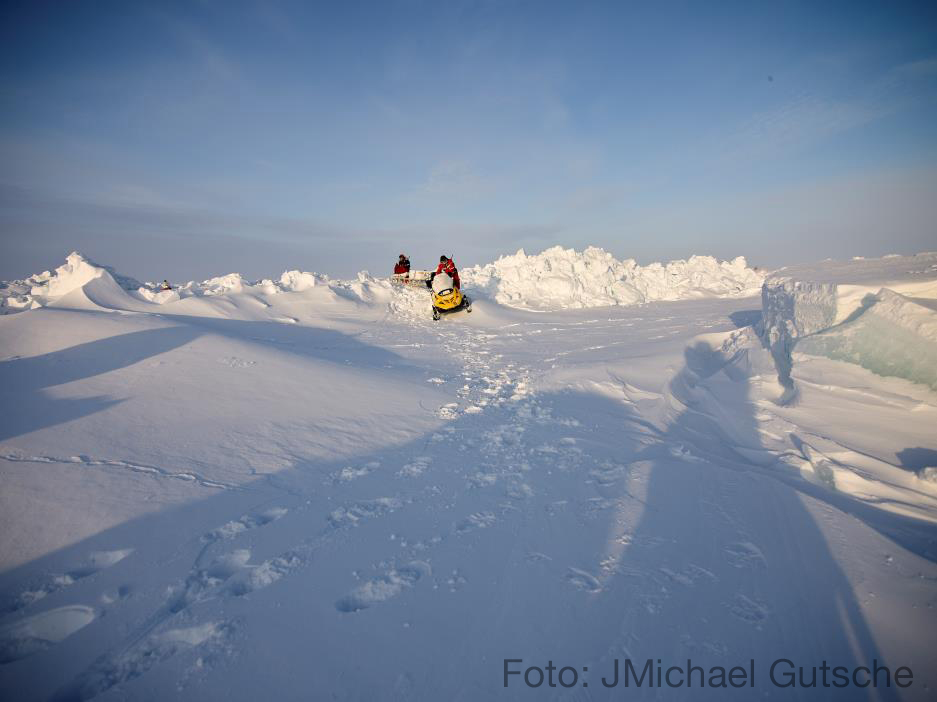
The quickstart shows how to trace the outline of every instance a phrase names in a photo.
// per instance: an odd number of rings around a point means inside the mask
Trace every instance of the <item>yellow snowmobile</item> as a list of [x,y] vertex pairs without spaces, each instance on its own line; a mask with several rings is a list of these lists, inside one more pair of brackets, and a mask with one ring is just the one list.
[[432,290],[432,305],[433,319],[438,320],[441,315],[462,311],[471,312],[471,299],[464,295],[454,286],[452,278],[444,272],[433,276],[428,283]]

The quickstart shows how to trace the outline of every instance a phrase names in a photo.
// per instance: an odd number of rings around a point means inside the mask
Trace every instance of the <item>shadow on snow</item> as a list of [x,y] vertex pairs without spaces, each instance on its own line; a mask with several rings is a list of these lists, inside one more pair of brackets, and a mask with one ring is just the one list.
[[[0,667],[0,689],[26,699],[87,699],[117,687],[126,696],[171,696],[195,655],[166,632],[216,621],[239,652],[208,666],[190,682],[194,698],[234,689],[236,698],[337,695],[355,699],[621,699],[624,689],[604,690],[599,683],[616,658],[731,667],[756,659],[758,692],[768,691],[767,663],[782,656],[802,665],[865,665],[881,657],[847,580],[796,487],[755,468],[738,447],[754,450],[761,446],[745,380],[706,346],[687,350],[686,365],[669,386],[682,408],[662,434],[649,428],[636,407],[616,399],[576,392],[546,394],[467,417],[412,443],[341,461],[304,463],[253,484],[123,524],[0,575],[0,594],[8,601],[87,560],[89,552],[134,548],[125,560],[60,589],[4,618],[3,627],[69,604],[92,606],[96,619],[59,643]],[[146,338],[147,346],[167,350],[196,337],[195,328],[282,345],[291,352],[316,355],[340,363],[357,342],[338,335],[263,324],[210,321],[177,326]],[[9,377],[32,377],[31,391],[131,363],[138,346],[118,337],[99,346],[4,369]],[[523,659],[525,665],[589,666],[589,689],[502,688],[504,658]],[[706,399],[705,380],[718,378],[726,405],[743,411],[728,428],[697,406]],[[628,697],[725,699],[725,689],[631,689]],[[866,699],[865,691],[820,689],[795,692],[814,699]],[[246,557],[275,575],[269,583],[238,579]],[[371,368],[403,360],[377,349],[360,355]],[[114,353],[125,360],[82,364],[80,358]],[[272,506],[290,510],[275,519],[264,517]]]

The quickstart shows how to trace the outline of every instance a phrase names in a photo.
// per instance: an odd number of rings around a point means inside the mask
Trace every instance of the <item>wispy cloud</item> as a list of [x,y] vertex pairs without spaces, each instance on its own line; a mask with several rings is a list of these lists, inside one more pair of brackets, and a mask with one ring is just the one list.
[[745,160],[765,158],[803,149],[839,133],[878,120],[893,110],[889,106],[876,102],[859,101],[855,102],[837,101],[808,94],[795,97],[780,107],[753,114],[725,138],[720,150],[726,160]]
[[0,212],[7,216],[20,212],[41,211],[46,221],[54,221],[67,230],[70,222],[81,222],[84,229],[93,224],[107,229],[122,228],[131,237],[144,237],[155,233],[194,236],[231,237],[267,242],[274,241],[302,241],[338,238],[365,243],[376,240],[384,233],[379,230],[346,227],[309,219],[265,216],[256,214],[232,213],[196,207],[189,203],[175,201],[158,192],[137,186],[126,186],[91,197],[58,193],[40,189],[0,185]]
[[860,88],[847,95],[835,97],[828,91],[824,94],[805,92],[794,94],[783,103],[771,109],[756,112],[740,123],[721,141],[719,150],[723,159],[735,161],[759,159],[804,150],[846,131],[867,125],[912,107],[924,99],[933,99],[934,91],[932,81],[937,74],[937,59],[928,59],[899,65],[867,77]]
[[243,72],[231,53],[224,48],[221,43],[213,39],[209,33],[192,20],[177,13],[171,13],[149,6],[149,11],[156,20],[164,26],[168,34],[185,53],[189,61],[189,69],[214,81],[229,85],[239,85],[243,83]]

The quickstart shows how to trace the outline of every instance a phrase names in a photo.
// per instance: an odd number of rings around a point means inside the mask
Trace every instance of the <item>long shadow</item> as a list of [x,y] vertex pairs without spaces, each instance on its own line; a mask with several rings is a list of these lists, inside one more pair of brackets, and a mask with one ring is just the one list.
[[0,362],[0,395],[4,418],[0,426],[0,440],[8,439],[43,428],[53,426],[101,411],[119,403],[119,399],[102,396],[82,398],[64,398],[51,396],[46,389],[127,367],[189,343],[200,334],[190,325],[146,330],[117,335],[41,355]]
[[[490,640],[500,642],[489,656],[524,660],[523,665],[588,666],[589,693],[572,699],[752,699],[763,696],[823,700],[899,699],[895,688],[822,687],[822,670],[816,688],[779,689],[769,678],[771,663],[784,658],[806,668],[807,683],[813,666],[872,666],[874,659],[892,666],[911,665],[919,675],[927,665],[927,653],[915,661],[886,660],[876,643],[850,583],[798,490],[770,475],[747,457],[762,447],[745,373],[704,343],[686,351],[685,366],[670,382],[671,407],[680,407],[663,432],[653,433],[634,405],[574,392],[543,398],[559,407],[576,408],[576,417],[591,425],[592,441],[607,442],[593,452],[589,480],[597,496],[583,500],[581,475],[564,473],[558,490],[542,504],[549,511],[554,499],[587,505],[587,512],[609,510],[603,544],[589,534],[590,519],[559,525],[554,518],[535,517],[542,551],[551,563],[570,563],[566,578],[582,593],[563,593],[509,588]],[[702,687],[695,676],[693,688],[660,688],[654,673],[654,685],[624,687],[624,659],[631,659],[639,674],[647,662],[687,668],[687,660],[703,668],[708,682],[711,667],[755,667],[754,684],[743,689]],[[513,683],[510,695],[493,687],[485,693],[505,699],[541,699],[545,691]],[[600,676],[612,681],[615,659],[620,665],[619,686],[607,689],[600,686]],[[792,668],[782,663],[776,672],[779,683]],[[530,532],[523,537],[537,543],[538,537]]]
[[418,375],[421,369],[398,354],[364,342],[351,335],[329,329],[272,322],[256,322],[177,315],[159,315],[176,325],[120,334],[41,355],[0,362],[0,404],[4,409],[4,419],[0,426],[0,441],[100,412],[120,403],[121,399],[105,396],[78,398],[56,397],[48,392],[49,388],[119,370],[180,347],[207,333],[220,335],[239,342],[258,343],[289,354],[372,370],[393,369]]
[[[919,675],[927,669],[928,653],[920,654],[917,661],[887,660],[879,649],[850,584],[801,493],[747,458],[762,446],[745,373],[703,343],[686,351],[686,365],[670,382],[671,406],[681,407],[662,433],[652,434],[634,405],[576,393],[543,398],[560,406],[577,408],[576,417],[588,422],[614,452],[603,459],[601,449],[594,451],[591,480],[598,497],[586,501],[592,508],[616,510],[606,521],[605,545],[583,536],[590,522],[559,526],[546,518],[531,518],[545,534],[538,540],[548,562],[572,563],[566,578],[582,591],[581,597],[549,598],[534,590],[508,589],[490,640],[500,642],[488,656],[523,660],[521,671],[530,665],[588,666],[589,694],[570,692],[571,699],[671,699],[714,700],[776,697],[825,700],[898,699],[896,687],[872,689],[823,687],[821,670],[817,688],[780,689],[768,678],[772,662],[783,658],[805,667],[807,683],[813,666],[872,666],[874,660],[890,665],[892,673],[901,665],[910,665]],[[711,667],[755,666],[754,684],[743,689],[701,687],[697,676],[692,689],[651,686],[624,688],[624,660],[631,658],[639,674],[647,661],[686,668],[688,660],[705,669],[708,682]],[[510,694],[493,688],[485,692],[506,699],[542,699],[545,689],[528,689],[514,681]],[[582,499],[581,485],[567,473],[561,489],[544,503],[561,496],[564,504]],[[621,666],[618,688],[600,688],[600,675],[611,681],[616,658]],[[778,682],[786,682],[787,663],[776,670]],[[575,550],[562,545],[574,539]]]
[[731,322],[738,328],[742,328],[756,325],[762,321],[762,313],[761,309],[755,309],[753,310],[743,310],[732,312],[728,315]]
[[[348,466],[348,460],[305,463],[300,460],[294,469],[269,476],[238,489],[221,491],[215,496],[127,522],[0,575],[0,614],[5,614],[0,639],[0,698],[16,695],[19,699],[45,699],[56,690],[62,699],[85,699],[138,676],[168,653],[148,649],[143,666],[95,676],[94,660],[102,651],[132,647],[125,628],[103,616],[113,605],[130,609],[130,622],[166,594],[150,590],[152,582],[139,582],[133,572],[138,566],[151,575],[152,562],[160,561],[158,590],[175,581],[184,583],[209,546],[219,540],[211,535],[234,519],[236,534],[246,522],[248,530],[267,523],[263,507],[272,503],[293,507],[302,525],[290,541],[301,548],[311,533],[320,537],[346,528],[331,516],[335,506],[326,500],[341,495],[355,510],[356,500],[375,497],[365,481],[345,484],[334,476]],[[23,413],[21,424],[6,423],[6,436],[16,436],[105,409],[119,400],[85,401],[79,413],[69,401],[45,396],[44,389],[124,368],[208,334],[217,334],[235,341],[260,344],[296,355],[359,368],[419,374],[425,371],[396,354],[337,331],[272,323],[161,315],[178,326],[119,335],[43,355],[9,361],[0,366],[2,386]],[[186,606],[163,604],[150,613],[150,623],[138,630],[143,638],[151,627],[176,615],[187,616]],[[409,445],[362,457],[363,464],[385,459],[387,453],[408,457],[426,448],[426,438]],[[76,597],[96,610],[95,621],[78,635],[68,636],[75,617],[87,617],[87,606],[74,610]],[[133,554],[110,568],[95,566],[95,559],[107,559],[115,547],[135,549]],[[63,658],[54,655],[60,646],[71,649]],[[323,498],[323,481],[335,487]],[[51,611],[48,623],[34,616]],[[55,608],[64,601],[69,607]]]
[[392,367],[400,369],[409,367],[417,370],[416,365],[397,354],[384,348],[367,343],[354,335],[325,328],[270,321],[249,321],[179,315],[160,315],[165,319],[194,328],[203,333],[212,333],[227,337],[235,341],[262,344],[286,353],[342,364],[352,363],[357,367],[372,369],[382,369]]
[[[719,355],[703,346],[687,351],[686,366],[672,381],[670,390],[683,407],[665,431],[654,434],[634,406],[593,394],[564,392],[538,396],[523,419],[500,408],[459,420],[446,444],[425,437],[354,459],[355,467],[383,463],[351,481],[341,477],[349,460],[301,463],[277,476],[118,526],[0,575],[0,592],[7,600],[44,586],[53,574],[73,572],[92,553],[117,548],[138,549],[108,570],[92,572],[12,614],[13,619],[81,602],[95,605],[97,618],[61,642],[0,667],[0,697],[85,700],[147,675],[146,697],[177,694],[185,642],[151,636],[163,622],[185,630],[223,617],[228,644],[244,650],[246,675],[221,665],[204,673],[236,699],[284,697],[374,699],[541,699],[552,690],[501,687],[503,658],[590,667],[588,699],[659,698],[726,699],[726,689],[601,688],[615,658],[727,667],[757,662],[755,693],[781,693],[768,685],[766,664],[782,656],[803,665],[865,665],[881,657],[851,588],[797,491],[745,463],[745,450],[761,445],[746,383]],[[224,585],[232,561],[212,559],[247,547],[286,573],[264,591]],[[392,574],[371,582],[378,593],[398,589],[407,607],[358,609],[360,601],[345,595],[356,581],[349,573],[370,563]],[[388,471],[419,454],[433,458],[422,477],[388,482]],[[854,688],[806,691],[816,699],[867,699],[870,693]],[[713,419],[708,388],[718,382],[720,400],[734,413]],[[478,454],[480,443],[507,447],[492,459]],[[410,558],[432,563],[432,575],[405,564]],[[344,339],[335,348],[318,348],[339,363]],[[286,340],[329,338],[284,332]],[[473,475],[497,471],[494,485]],[[454,454],[454,442],[465,440],[467,451]],[[274,520],[270,506],[291,510]],[[243,618],[262,631],[237,628]],[[232,335],[255,329],[236,324]]]
[[[186,649],[185,642],[163,645],[159,635],[149,636],[161,623],[176,622],[179,627],[191,626],[195,612],[218,601],[231,600],[228,609],[249,605],[251,586],[219,587],[210,596],[186,598],[187,591],[196,585],[210,591],[211,583],[231,575],[211,560],[238,545],[272,549],[269,556],[304,560],[295,565],[301,588],[322,587],[322,574],[308,571],[316,549],[333,539],[340,545],[350,530],[363,528],[363,522],[382,515],[381,490],[363,479],[345,483],[338,475],[350,465],[362,466],[394,456],[409,457],[425,449],[425,437],[411,443],[351,459],[297,463],[294,468],[263,477],[237,489],[221,489],[211,496],[131,520],[5,572],[0,577],[0,699],[45,700],[85,700],[127,684]],[[16,625],[46,611],[64,619],[63,609],[77,605],[93,608],[94,621],[71,635],[41,632],[33,639],[28,628],[17,634]],[[93,560],[116,549],[129,549],[132,553],[110,567],[96,567]],[[422,486],[401,485],[400,504],[420,499]],[[310,607],[310,612],[292,610],[288,616],[316,618],[315,608],[303,597],[291,600]],[[354,582],[346,569],[326,576],[326,580],[347,580],[346,591]],[[174,694],[178,670],[156,680],[169,686],[168,694]],[[324,625],[341,627],[341,612],[331,605],[339,591],[330,599],[329,611],[339,623],[328,622]],[[386,534],[380,531],[372,541],[378,549],[386,543]],[[356,566],[366,565],[368,557],[360,554]],[[277,681],[271,678],[263,685],[275,690]],[[248,699],[238,693],[231,699]]]
[[[635,455],[636,464],[646,461],[646,506],[621,563],[623,572],[659,573],[660,593],[649,592],[625,577],[616,581],[613,589],[622,597],[639,601],[621,627],[630,642],[626,649],[638,659],[659,658],[681,666],[688,657],[702,667],[742,665],[755,660],[755,694],[780,694],[768,677],[771,662],[786,658],[808,670],[827,661],[832,666],[867,666],[883,658],[859,607],[851,585],[827,545],[828,536],[820,530],[797,490],[762,473],[763,469],[745,457],[761,448],[754,406],[749,400],[747,377],[719,353],[701,344],[686,350],[686,366],[670,382],[670,392],[684,407],[656,444]],[[894,689],[822,688],[793,690],[789,694],[819,699],[897,699]],[[671,691],[673,698],[723,699],[726,690],[708,689],[682,693]],[[904,661],[889,661],[893,670]],[[783,663],[780,672],[791,670]]]
[[909,447],[898,452],[897,456],[902,467],[913,472],[917,472],[925,468],[930,467],[937,469],[937,450],[932,448],[916,447]]

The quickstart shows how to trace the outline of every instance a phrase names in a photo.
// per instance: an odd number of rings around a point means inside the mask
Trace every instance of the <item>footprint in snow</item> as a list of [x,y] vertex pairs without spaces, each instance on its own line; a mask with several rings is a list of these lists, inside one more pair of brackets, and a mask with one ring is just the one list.
[[381,464],[379,461],[372,461],[360,466],[347,466],[337,473],[333,475],[332,482],[349,482],[365,476],[379,468]]
[[754,544],[750,542],[739,542],[727,546],[723,549],[727,560],[735,568],[761,569],[767,566],[766,558],[761,550]]
[[402,592],[416,584],[422,577],[431,575],[431,567],[425,561],[414,561],[404,566],[393,569],[385,574],[370,580],[357,587],[336,602],[335,607],[339,612],[348,613],[358,612],[397,596]]
[[231,577],[224,588],[227,594],[237,597],[243,596],[264,588],[276,582],[292,571],[304,565],[305,559],[295,552],[290,552],[273,558],[256,565],[247,564]]
[[601,591],[602,587],[598,579],[587,572],[570,566],[565,576],[566,581],[578,589],[590,593],[597,593]]
[[21,592],[6,609],[7,612],[17,611],[55,592],[71,585],[77,581],[90,576],[114,565],[133,553],[133,548],[108,551],[99,551],[90,553],[87,561],[63,574],[51,575],[41,583]]
[[414,458],[411,462],[404,465],[397,474],[400,477],[417,477],[421,475],[429,468],[432,461],[431,457],[423,456]]
[[369,500],[363,500],[340,507],[330,513],[328,517],[329,522],[333,528],[342,528],[357,525],[364,520],[374,517],[378,517],[400,508],[404,503],[395,497],[382,497]]
[[172,628],[147,636],[116,655],[111,655],[99,660],[71,683],[57,693],[53,699],[82,701],[92,699],[114,687],[128,682],[143,675],[155,666],[185,650],[198,650],[201,663],[211,659],[212,654],[224,653],[235,630],[233,623],[221,621],[183,628]]
[[589,478],[597,484],[603,487],[608,487],[620,482],[628,476],[628,466],[623,464],[614,463],[609,461],[604,461],[588,472]]
[[443,419],[455,419],[458,415],[457,411],[458,407],[458,403],[450,403],[438,408],[437,415]]
[[491,526],[496,522],[496,517],[494,513],[485,511],[474,513],[462,520],[456,525],[455,530],[457,533],[462,534],[478,529],[483,529]]
[[498,474],[490,472],[477,471],[472,475],[467,477],[467,481],[470,486],[474,488],[481,488],[490,486],[495,484],[498,479]]
[[530,485],[524,482],[516,481],[510,484],[505,491],[505,495],[510,498],[516,500],[526,500],[534,495],[534,490]]
[[771,612],[769,607],[763,602],[757,601],[742,594],[737,594],[731,603],[725,603],[725,605],[733,616],[758,628],[769,617]]
[[256,365],[256,361],[241,359],[241,358],[230,356],[232,357],[224,357],[219,359],[219,362],[232,368],[239,369],[247,368]]
[[175,587],[166,603],[168,612],[175,615],[193,604],[221,594],[237,597],[243,596],[266,587],[280,580],[283,576],[305,564],[306,560],[298,551],[290,551],[258,564],[250,564],[251,551],[247,549],[238,549],[217,558],[207,567],[194,570],[182,585]]
[[50,648],[91,623],[95,618],[95,611],[88,606],[73,605],[58,608],[43,612],[6,626],[0,629],[0,665],[10,663]]
[[266,525],[283,517],[289,510],[283,507],[274,507],[263,511],[243,516],[236,520],[231,521],[205,534],[202,538],[203,542],[209,542],[232,538],[246,531]]
[[691,564],[679,572],[662,566],[659,570],[668,580],[681,585],[689,587],[695,586],[699,581],[703,580],[713,582],[718,582],[717,577],[710,571],[694,564]]

